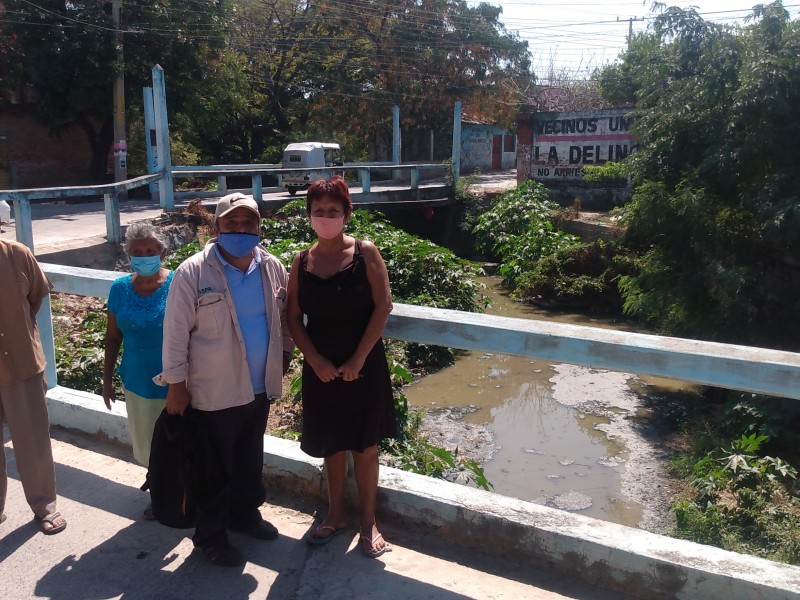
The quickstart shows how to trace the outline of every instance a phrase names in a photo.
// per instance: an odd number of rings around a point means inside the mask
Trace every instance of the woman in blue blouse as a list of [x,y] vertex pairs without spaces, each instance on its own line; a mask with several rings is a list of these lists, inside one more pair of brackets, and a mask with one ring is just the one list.
[[108,321],[105,342],[103,396],[106,406],[111,410],[111,403],[116,400],[112,377],[121,346],[123,346],[119,375],[122,381],[134,457],[141,465],[148,466],[151,443],[155,422],[165,406],[167,388],[156,385],[152,380],[162,369],[162,327],[167,296],[173,273],[161,266],[167,249],[164,238],[155,226],[144,223],[134,223],[127,228],[125,248],[129,255],[133,273],[117,279],[112,283],[107,304]]

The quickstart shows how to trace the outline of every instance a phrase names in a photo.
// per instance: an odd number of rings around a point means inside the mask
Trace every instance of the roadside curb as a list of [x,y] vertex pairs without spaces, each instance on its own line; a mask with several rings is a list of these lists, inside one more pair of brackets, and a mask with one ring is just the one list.
[[[800,599],[800,568],[667,537],[386,467],[382,467],[378,492],[379,514],[402,523],[411,522],[436,530],[448,540],[535,567],[555,570],[590,584],[645,598],[729,598],[733,600],[771,599]],[[106,410],[101,397],[58,386],[48,391],[47,398],[51,423],[120,443],[129,443],[123,403],[114,404],[111,411]],[[321,460],[307,457],[296,442],[265,436],[264,477],[270,487],[322,499],[326,495]],[[351,480],[350,501],[356,497]]]

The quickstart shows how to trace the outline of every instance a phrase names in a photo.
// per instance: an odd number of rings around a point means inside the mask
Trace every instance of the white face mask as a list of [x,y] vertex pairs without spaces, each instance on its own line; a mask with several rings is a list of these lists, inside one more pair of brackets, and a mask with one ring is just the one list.
[[310,219],[312,227],[319,238],[324,239],[332,239],[341,234],[344,228],[344,216],[331,218],[311,215]]

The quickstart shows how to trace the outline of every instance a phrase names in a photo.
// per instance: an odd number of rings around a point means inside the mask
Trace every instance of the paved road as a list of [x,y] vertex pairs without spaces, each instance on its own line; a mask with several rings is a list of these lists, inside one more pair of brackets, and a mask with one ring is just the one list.
[[10,442],[5,447],[10,479],[6,507],[7,521],[0,525],[0,599],[9,600],[44,598],[63,600],[122,598],[127,600],[212,599],[337,600],[341,599],[426,600],[619,599],[620,595],[592,589],[539,570],[453,546],[432,531],[415,530],[395,522],[382,524],[393,551],[374,561],[359,554],[356,535],[342,535],[326,547],[310,548],[301,539],[311,525],[314,506],[296,498],[272,497],[262,509],[265,517],[277,525],[282,535],[274,542],[258,542],[237,534],[231,538],[249,560],[243,568],[229,569],[210,566],[193,549],[186,531],[170,529],[139,518],[147,497],[139,489],[145,470],[129,461],[129,448],[103,444],[84,436],[54,429],[53,444],[60,497],[58,506],[68,520],[67,530],[54,536],[43,536],[32,521],[19,481]]
[[[103,202],[79,203],[34,203],[32,205],[33,233],[35,254],[39,255],[86,246],[92,246],[104,243],[106,228]],[[122,225],[126,225],[134,221],[158,217],[163,212],[157,204],[148,200],[131,200],[121,204],[120,219]],[[485,174],[476,177],[474,187],[477,192],[497,193],[516,185],[515,171]],[[15,227],[13,223],[2,225],[0,236],[5,239],[16,239]],[[288,200],[292,198],[285,192],[264,192],[264,200]],[[398,189],[397,186],[375,185],[371,186],[374,191]],[[359,191],[360,187],[354,186],[354,191]]]

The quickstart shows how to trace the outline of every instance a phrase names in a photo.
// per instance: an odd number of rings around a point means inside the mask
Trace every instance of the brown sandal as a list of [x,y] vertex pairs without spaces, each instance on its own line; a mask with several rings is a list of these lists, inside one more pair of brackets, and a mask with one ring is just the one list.
[[[39,525],[42,531],[45,535],[52,535],[63,531],[67,525],[66,521],[59,512],[55,512],[43,517],[34,516],[34,518]],[[57,526],[55,522],[61,519],[61,524]],[[44,525],[49,523],[50,527]]]

